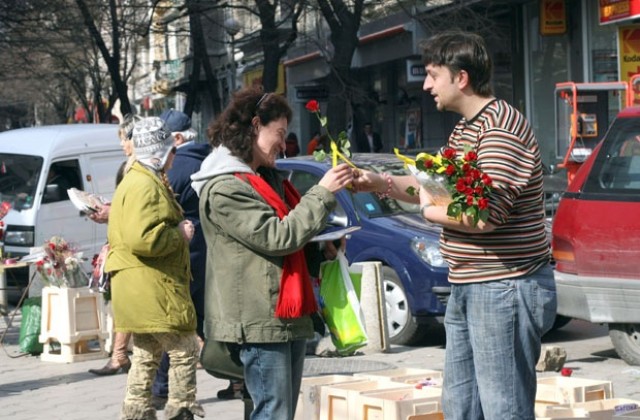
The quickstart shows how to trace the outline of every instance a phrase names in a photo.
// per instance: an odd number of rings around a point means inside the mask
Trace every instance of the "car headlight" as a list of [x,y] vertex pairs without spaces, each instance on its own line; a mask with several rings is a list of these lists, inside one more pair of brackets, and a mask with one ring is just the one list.
[[4,235],[4,244],[7,245],[29,247],[34,247],[34,231],[32,227],[13,226],[9,225]]
[[411,249],[424,261],[428,264],[435,267],[447,267],[447,264],[441,254],[438,241],[430,240],[423,237],[414,237],[411,242]]

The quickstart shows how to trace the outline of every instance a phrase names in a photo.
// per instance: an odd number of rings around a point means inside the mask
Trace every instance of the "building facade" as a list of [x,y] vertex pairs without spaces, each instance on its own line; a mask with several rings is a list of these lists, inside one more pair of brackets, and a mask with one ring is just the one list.
[[[556,83],[571,81],[583,83],[621,80],[619,44],[620,28],[640,29],[633,16],[637,1],[553,0],[530,1],[470,1],[466,15],[461,14],[460,6],[450,5],[415,10],[415,15],[402,11],[378,21],[362,24],[359,35],[360,42],[352,63],[352,69],[365,87],[367,118],[382,136],[386,152],[395,148],[433,150],[443,145],[459,116],[437,111],[433,99],[421,90],[425,74],[421,59],[420,40],[442,29],[443,25],[432,25],[433,21],[446,22],[448,27],[471,30],[485,36],[494,61],[494,87],[496,96],[510,102],[528,117],[541,144],[544,162],[550,166],[560,162],[568,145],[556,143],[557,120],[566,116],[556,116]],[[296,117],[292,129],[300,134],[301,140],[309,139],[319,127],[303,107],[308,99],[317,99],[323,104],[327,90],[325,82],[329,69],[324,50],[307,46],[291,51],[285,62],[287,94],[294,106]],[[606,113],[598,123],[602,134],[622,105],[619,91],[610,91],[598,96],[598,100],[607,100]],[[606,12],[604,3],[613,4],[620,10],[630,10],[629,16],[615,20],[601,19],[602,11]]]
[[[436,150],[444,144],[459,115],[438,112],[432,98],[422,90],[425,73],[421,58],[420,40],[445,29],[462,29],[480,33],[486,40],[494,60],[494,88],[496,96],[511,103],[527,116],[540,142],[544,161],[548,166],[561,163],[568,146],[563,132],[572,128],[567,113],[562,111],[556,84],[566,82],[595,84],[628,79],[633,74],[640,73],[640,4],[640,0],[488,0],[416,2],[412,7],[397,8],[398,2],[376,3],[383,12],[361,24],[358,46],[351,64],[354,79],[359,82],[361,94],[347,107],[352,130],[359,130],[365,121],[372,123],[374,130],[381,134],[385,151],[390,152],[395,147],[411,150]],[[300,35],[281,62],[278,92],[286,95],[294,109],[294,118],[289,128],[299,136],[302,151],[313,134],[320,129],[318,120],[304,109],[304,104],[314,98],[326,109],[332,49],[329,30],[318,10],[311,7],[299,20]],[[232,89],[261,81],[261,46],[257,34],[261,25],[256,15],[230,8],[212,10],[204,25],[209,58],[218,78],[218,93],[221,104],[226,104]],[[159,13],[156,23],[158,30],[149,49],[150,81],[137,84],[151,89],[135,92],[134,100],[143,112],[155,114],[167,107],[181,108],[184,104],[183,94],[190,67],[192,49],[189,45],[187,15],[175,19],[170,10]],[[600,138],[619,109],[625,105],[625,92],[603,88],[583,97],[598,102],[597,127]],[[207,99],[199,100],[193,118],[202,134],[215,113]]]

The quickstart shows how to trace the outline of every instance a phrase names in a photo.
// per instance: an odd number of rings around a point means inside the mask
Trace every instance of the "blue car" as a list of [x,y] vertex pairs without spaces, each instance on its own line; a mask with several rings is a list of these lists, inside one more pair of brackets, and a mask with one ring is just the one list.
[[[344,189],[336,195],[339,203],[331,219],[343,226],[361,226],[359,230],[352,232],[348,237],[346,255],[350,262],[381,261],[383,265],[383,279],[390,341],[395,344],[407,345],[416,343],[423,337],[430,326],[441,324],[450,290],[447,279],[448,268],[439,251],[440,228],[425,221],[419,214],[418,205],[401,202],[388,198],[381,199],[375,193],[353,193]],[[277,160],[278,168],[289,172],[289,179],[302,194],[318,182],[331,165],[329,159],[319,163],[311,155]],[[359,168],[393,174],[404,174],[408,172],[393,154],[355,154],[352,160]]]

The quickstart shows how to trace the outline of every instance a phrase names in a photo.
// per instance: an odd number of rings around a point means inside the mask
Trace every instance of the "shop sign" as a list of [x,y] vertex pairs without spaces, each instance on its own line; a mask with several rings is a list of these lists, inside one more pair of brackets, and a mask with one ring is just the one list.
[[567,26],[565,0],[542,0],[540,3],[540,35],[561,35],[566,33]]
[[414,82],[418,82],[423,83],[425,79],[426,75],[426,71],[424,63],[420,60],[406,60],[407,76],[407,82],[409,83]]
[[599,0],[599,20],[600,24],[619,23],[628,21],[640,17],[640,0]]
[[[242,74],[243,82],[243,86],[262,86],[263,67],[261,65],[260,67],[247,71]],[[279,94],[285,94],[285,84],[284,67],[281,62],[278,67],[278,80],[277,87],[274,93]]]
[[325,85],[314,85],[310,86],[296,86],[296,100],[305,101],[313,99],[320,100],[324,100],[328,99],[329,95],[329,88]]
[[[618,43],[619,70],[620,80],[628,82],[633,75],[640,74],[640,25],[634,25],[630,26],[621,26],[618,31]],[[634,105],[640,104],[640,97],[636,93],[633,99]]]

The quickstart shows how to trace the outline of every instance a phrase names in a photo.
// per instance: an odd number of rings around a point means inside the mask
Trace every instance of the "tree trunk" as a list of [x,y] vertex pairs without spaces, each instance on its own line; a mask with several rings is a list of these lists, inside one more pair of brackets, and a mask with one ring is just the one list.
[[185,109],[186,115],[191,115],[195,108],[200,90],[200,74],[201,66],[204,71],[205,77],[205,84],[208,95],[210,96],[211,104],[214,115],[218,115],[221,111],[221,107],[217,84],[217,80],[212,69],[207,47],[203,32],[201,16],[203,12],[193,0],[189,0],[187,3],[193,48],[193,65],[191,73],[189,77],[189,84]]

